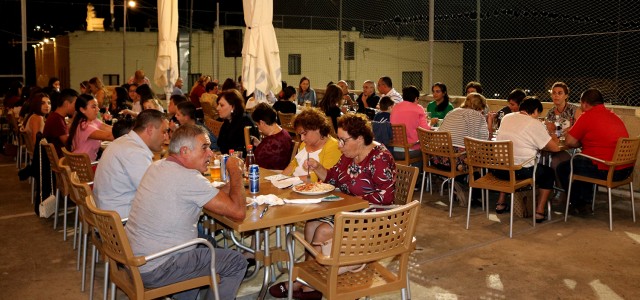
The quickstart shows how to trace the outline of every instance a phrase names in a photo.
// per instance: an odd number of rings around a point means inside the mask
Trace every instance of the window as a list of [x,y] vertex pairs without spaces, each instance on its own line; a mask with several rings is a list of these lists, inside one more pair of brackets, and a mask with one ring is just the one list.
[[107,86],[116,86],[120,85],[120,83],[119,78],[120,78],[119,74],[103,74],[103,84]]
[[405,87],[411,85],[415,86],[418,90],[422,91],[423,85],[423,73],[418,71],[410,71],[408,72],[402,72],[402,86]]
[[301,54],[289,54],[288,59],[288,74],[291,75],[300,75],[302,74],[301,69]]
[[355,44],[354,42],[346,41],[348,42],[344,42],[344,60],[354,60],[355,58]]

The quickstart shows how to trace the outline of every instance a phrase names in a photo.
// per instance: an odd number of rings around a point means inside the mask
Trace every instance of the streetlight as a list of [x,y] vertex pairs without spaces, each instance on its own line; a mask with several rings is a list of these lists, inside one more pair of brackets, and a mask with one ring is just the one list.
[[137,7],[136,6],[136,2],[132,0],[126,1],[128,0],[124,0],[123,3],[124,10],[123,25],[123,83],[124,83],[126,76],[126,37],[127,23],[126,25],[127,17],[127,6],[133,8]]

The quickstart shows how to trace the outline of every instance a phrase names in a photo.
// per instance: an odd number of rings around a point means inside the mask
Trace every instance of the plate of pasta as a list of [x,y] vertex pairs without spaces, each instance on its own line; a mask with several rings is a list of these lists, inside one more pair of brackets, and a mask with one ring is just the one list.
[[335,190],[334,186],[330,184],[319,182],[313,183],[305,183],[294,186],[292,189],[294,192],[305,195],[318,195],[327,193]]

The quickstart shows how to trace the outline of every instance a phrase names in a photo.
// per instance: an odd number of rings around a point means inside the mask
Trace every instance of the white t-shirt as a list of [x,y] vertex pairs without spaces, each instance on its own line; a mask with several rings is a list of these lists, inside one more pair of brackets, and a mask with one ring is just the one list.
[[[537,154],[537,151],[545,147],[551,138],[547,131],[546,127],[539,121],[527,115],[519,113],[511,113],[503,117],[496,140],[510,140],[513,142],[514,156],[514,164],[520,164]],[[522,167],[532,167],[536,160],[532,160]]]

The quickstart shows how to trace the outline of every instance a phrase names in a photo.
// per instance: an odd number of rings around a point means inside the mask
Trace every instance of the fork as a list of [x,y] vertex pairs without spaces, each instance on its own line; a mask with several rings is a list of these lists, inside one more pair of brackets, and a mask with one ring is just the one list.
[[309,159],[309,153],[307,150],[307,175],[306,182],[309,183],[311,182],[310,177]]

